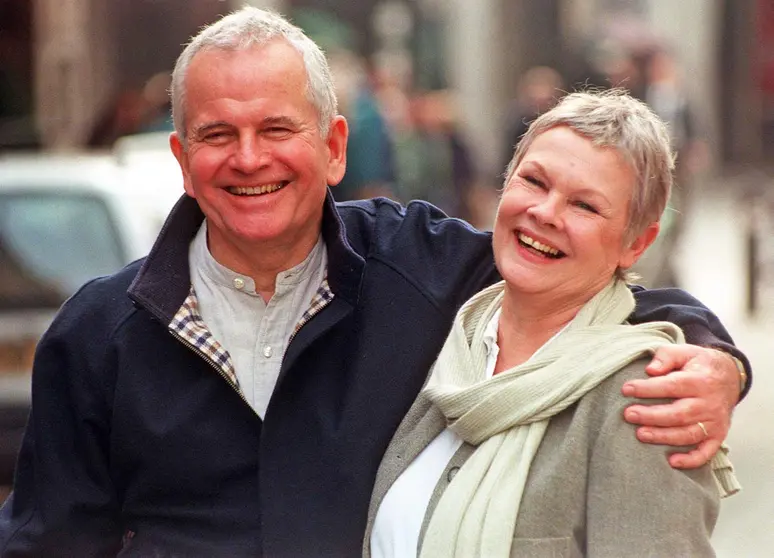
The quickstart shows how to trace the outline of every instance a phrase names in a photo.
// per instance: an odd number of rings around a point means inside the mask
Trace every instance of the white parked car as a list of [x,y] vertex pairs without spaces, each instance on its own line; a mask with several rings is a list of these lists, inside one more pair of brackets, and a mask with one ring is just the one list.
[[111,153],[91,154],[14,154],[0,157],[0,486],[9,481],[29,405],[30,372],[35,345],[61,303],[89,279],[116,271],[128,263],[147,254],[171,207],[183,192],[181,176],[171,152],[166,159],[159,153],[135,153],[123,160]]

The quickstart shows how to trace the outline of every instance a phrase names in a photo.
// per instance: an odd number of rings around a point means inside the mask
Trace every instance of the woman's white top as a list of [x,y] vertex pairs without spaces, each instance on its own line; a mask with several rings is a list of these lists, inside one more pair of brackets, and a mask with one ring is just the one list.
[[[408,466],[386,493],[377,511],[370,540],[371,558],[416,558],[421,528],[433,493],[443,472],[464,441],[460,436],[447,428],[438,435]],[[498,310],[487,325],[483,339],[486,347],[487,357],[485,375],[487,379],[492,377],[499,352],[497,341],[499,320],[501,312]],[[559,335],[560,331],[534,353],[530,359],[534,357]]]

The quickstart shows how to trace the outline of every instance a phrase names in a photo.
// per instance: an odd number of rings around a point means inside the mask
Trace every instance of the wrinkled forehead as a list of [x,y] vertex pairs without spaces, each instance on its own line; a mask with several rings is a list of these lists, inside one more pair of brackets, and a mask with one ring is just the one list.
[[287,42],[278,40],[259,45],[254,45],[233,49],[211,48],[199,52],[192,61],[185,79],[186,95],[189,99],[195,96],[251,96],[260,97],[270,90],[285,89],[305,93],[309,86],[307,73],[301,55]]

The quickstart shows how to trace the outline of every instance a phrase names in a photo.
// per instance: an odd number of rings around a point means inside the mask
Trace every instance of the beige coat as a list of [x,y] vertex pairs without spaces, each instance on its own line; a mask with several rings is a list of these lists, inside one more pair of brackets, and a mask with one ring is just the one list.
[[[645,360],[641,360],[614,374],[574,405],[552,418],[529,474],[517,522],[511,556],[535,558],[550,557],[695,557],[714,556],[709,540],[718,516],[719,497],[709,465],[696,470],[684,471],[671,469],[665,457],[675,449],[645,444],[636,441],[634,427],[622,420],[623,409],[634,401],[621,396],[621,387],[628,379],[644,377]],[[411,462],[445,427],[444,417],[421,393],[396,432],[381,462],[372,496],[363,548],[365,557],[370,557],[370,538],[376,511],[387,490]],[[443,491],[474,449],[464,443],[442,475],[432,497],[420,537],[424,536],[429,518]]]

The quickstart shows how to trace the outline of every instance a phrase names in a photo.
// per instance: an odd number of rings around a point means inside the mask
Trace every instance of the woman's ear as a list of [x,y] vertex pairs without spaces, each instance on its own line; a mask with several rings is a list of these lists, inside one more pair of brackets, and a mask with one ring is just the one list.
[[629,247],[624,249],[619,262],[619,268],[627,269],[633,266],[638,260],[644,252],[656,239],[660,230],[660,226],[658,222],[654,222],[647,226],[645,230],[637,237],[634,240]]

